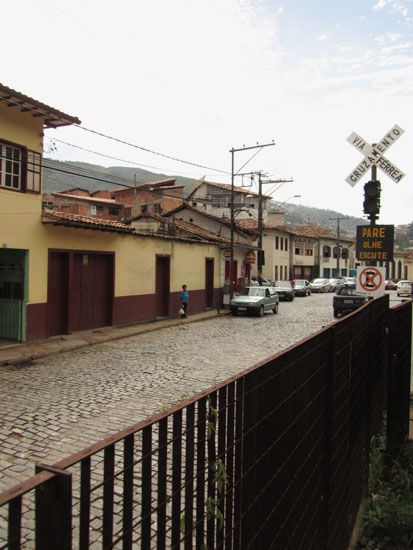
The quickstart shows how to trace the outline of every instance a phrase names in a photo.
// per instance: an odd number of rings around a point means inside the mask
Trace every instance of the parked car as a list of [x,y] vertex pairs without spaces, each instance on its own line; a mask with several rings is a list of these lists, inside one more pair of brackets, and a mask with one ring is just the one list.
[[331,290],[331,286],[329,280],[330,279],[322,278],[315,278],[310,284],[310,288],[312,292],[330,292]]
[[293,301],[295,296],[294,291],[294,289],[290,281],[282,280],[277,280],[279,281],[275,281],[274,286],[278,294],[280,300],[286,300]]
[[396,287],[397,292],[397,296],[411,296],[412,292],[412,282],[408,280],[400,280],[397,284],[397,289]]
[[341,277],[339,278],[330,278],[329,280],[332,292],[335,292],[344,286],[344,281]]
[[348,286],[349,287],[356,288],[356,278],[354,277],[343,277],[343,281],[344,285]]
[[298,279],[294,281],[294,294],[297,296],[304,296],[311,295],[310,282],[307,280]]
[[370,299],[373,297],[369,297],[366,293],[358,292],[356,290],[353,286],[349,285],[343,285],[337,292],[333,299],[333,309],[334,317],[336,318],[346,313],[348,313],[357,309],[366,303]]
[[250,286],[252,287],[247,287],[237,296],[232,299],[230,303],[230,310],[232,315],[236,315],[239,313],[253,313],[262,317],[265,311],[273,311],[274,314],[278,313],[279,297],[275,288],[274,287],[270,287]]
[[385,290],[397,290],[397,283],[396,283],[392,280],[386,280],[385,283]]

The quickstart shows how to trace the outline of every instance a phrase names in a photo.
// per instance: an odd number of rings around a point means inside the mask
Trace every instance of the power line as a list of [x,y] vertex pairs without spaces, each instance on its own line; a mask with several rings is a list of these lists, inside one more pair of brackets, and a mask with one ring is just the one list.
[[[183,159],[155,151],[146,147],[134,144],[107,134],[76,124],[71,125],[82,130],[111,140],[158,156],[200,168],[206,169],[211,171],[230,175],[230,173],[226,171],[191,162]],[[33,112],[47,118],[47,113],[33,107],[27,106],[21,102],[8,98],[6,100],[8,104],[12,104],[16,106],[24,107],[25,112]]]
[[105,138],[146,152],[165,158],[200,168],[210,170],[228,175],[230,174],[229,172],[203,165],[184,160],[176,157],[155,151],[145,147],[128,142],[119,138],[114,137],[88,128],[77,124],[74,124],[73,126],[82,130]]
[[157,170],[177,172],[177,173],[182,174],[191,175],[195,173],[195,172],[174,171],[173,169],[162,168],[157,166],[148,165],[140,163],[126,159],[117,157],[96,151],[74,144],[55,138],[51,138],[52,142],[57,142],[77,149],[110,159],[119,161],[134,165],[140,167],[148,168]]

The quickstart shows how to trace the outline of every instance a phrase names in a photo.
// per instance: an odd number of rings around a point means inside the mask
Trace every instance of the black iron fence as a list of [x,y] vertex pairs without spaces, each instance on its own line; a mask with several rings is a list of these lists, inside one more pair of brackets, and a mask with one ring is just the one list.
[[407,436],[410,364],[411,304],[407,303],[393,310],[388,310],[388,297],[383,297],[309,338],[197,396],[52,465],[37,465],[37,475],[0,496],[0,525],[3,529],[0,548],[14,550],[22,548],[51,549],[91,548],[194,549],[346,549],[365,488],[371,437],[378,432],[387,413],[387,437],[389,451],[395,454]]

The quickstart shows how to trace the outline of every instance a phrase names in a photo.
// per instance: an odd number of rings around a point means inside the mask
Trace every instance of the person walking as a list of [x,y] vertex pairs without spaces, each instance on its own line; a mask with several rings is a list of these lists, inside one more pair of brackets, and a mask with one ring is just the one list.
[[180,294],[181,306],[181,318],[185,318],[189,316],[187,316],[188,296],[187,285],[183,284],[185,285],[182,285],[182,290]]

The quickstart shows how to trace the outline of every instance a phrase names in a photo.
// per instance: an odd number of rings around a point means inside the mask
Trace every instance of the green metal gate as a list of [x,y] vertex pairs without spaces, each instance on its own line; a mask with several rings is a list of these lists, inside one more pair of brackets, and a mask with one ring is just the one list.
[[26,318],[25,293],[25,265],[26,251],[22,250],[0,249],[0,338],[22,341],[25,340],[25,322]]

